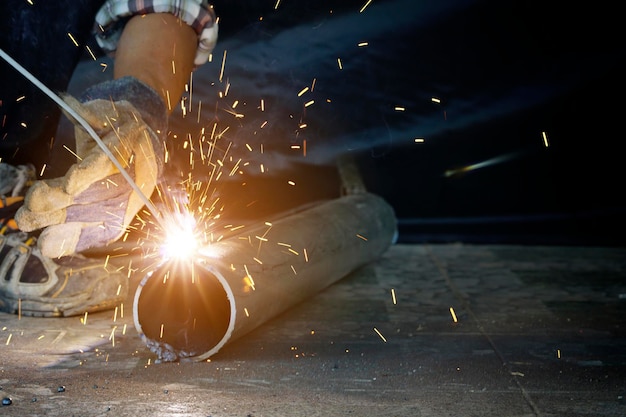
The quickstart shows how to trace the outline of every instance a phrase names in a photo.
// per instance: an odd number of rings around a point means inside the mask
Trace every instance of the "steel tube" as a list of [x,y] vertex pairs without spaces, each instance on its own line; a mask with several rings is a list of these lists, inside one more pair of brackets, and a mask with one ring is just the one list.
[[191,263],[179,265],[163,264],[142,280],[135,294],[133,306],[134,323],[139,334],[150,350],[157,354],[159,361],[192,360],[198,361],[207,359],[219,351],[225,344],[242,336],[279,314],[308,298],[383,254],[395,240],[397,232],[394,210],[379,196],[366,192],[345,196],[315,205],[302,211],[280,218],[272,223],[256,226],[244,234],[213,244]]

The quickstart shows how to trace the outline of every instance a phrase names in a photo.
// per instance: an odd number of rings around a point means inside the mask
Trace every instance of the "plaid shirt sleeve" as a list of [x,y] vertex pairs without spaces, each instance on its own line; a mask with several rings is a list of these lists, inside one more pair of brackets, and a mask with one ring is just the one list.
[[194,29],[198,36],[198,44],[194,64],[199,66],[205,63],[216,44],[218,35],[218,25],[213,7],[208,4],[208,0],[107,0],[99,10],[96,16],[94,30],[96,39],[100,47],[106,52],[111,54],[115,51],[124,26],[131,16],[152,13],[170,13],[178,17]]

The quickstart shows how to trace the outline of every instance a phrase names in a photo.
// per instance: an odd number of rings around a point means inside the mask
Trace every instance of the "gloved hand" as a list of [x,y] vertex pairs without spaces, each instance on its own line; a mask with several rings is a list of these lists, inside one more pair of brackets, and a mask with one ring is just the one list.
[[[80,160],[71,167],[63,177],[35,182],[25,196],[24,204],[16,214],[17,225],[26,232],[45,228],[38,239],[38,244],[43,255],[53,258],[68,255],[94,247],[103,246],[120,238],[136,214],[145,203],[135,192],[95,141],[79,124],[75,122],[76,152]],[[162,142],[167,124],[167,113],[162,99],[152,89],[133,78],[127,77],[99,85],[87,91],[83,97],[86,101],[82,103],[70,96],[64,97],[65,101],[91,125],[145,195],[150,197],[162,173]]]

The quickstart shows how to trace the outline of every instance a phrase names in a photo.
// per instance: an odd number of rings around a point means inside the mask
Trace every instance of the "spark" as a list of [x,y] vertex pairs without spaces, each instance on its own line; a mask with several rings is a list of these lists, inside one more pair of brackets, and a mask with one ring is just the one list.
[[441,100],[440,99],[436,97],[432,97],[431,100],[434,103],[440,104],[441,102]]
[[[264,99],[261,99],[260,102],[260,108],[263,113],[265,110],[265,104]],[[264,125],[264,124],[260,127],[262,128]],[[266,121],[265,123],[267,123]]]
[[356,45],[359,47],[363,47],[368,46],[368,42],[361,42]]
[[561,359],[561,350],[559,349],[557,349],[557,358],[560,359]]
[[79,46],[78,42],[75,39],[72,34],[68,32],[67,34],[71,40],[75,45],[77,47]]
[[161,340],[163,338],[164,328],[164,324],[161,324],[160,329],[160,336],[159,336]]
[[295,182],[290,180],[288,182],[289,185],[294,186],[295,186]]
[[368,7],[372,0],[368,0],[362,7],[359,12],[360,13],[361,13]]
[[342,70],[343,68],[343,67],[342,63],[341,58],[337,58],[337,61],[339,70]]
[[549,145],[547,135],[545,131],[542,132],[543,143],[544,141],[544,146],[547,148]]
[[445,177],[450,177],[455,175],[472,171],[505,162],[519,156],[519,152],[514,152],[505,154],[495,157],[473,164],[463,167],[455,169],[450,169],[445,171],[444,174]]
[[291,268],[295,276],[296,274],[297,276],[297,273],[295,267],[292,265],[290,265]]
[[304,94],[309,90],[309,87],[304,87],[298,94],[297,96],[300,97]]
[[83,318],[81,318],[81,323],[84,325],[88,324],[87,323],[88,312],[86,311]]
[[247,318],[248,316],[249,318],[249,313],[247,309],[247,308],[244,307],[244,312]]
[[303,252],[305,260],[305,262],[309,262],[309,260],[307,250],[305,247],[303,250]]
[[415,138],[414,141],[416,143],[424,143],[425,141],[425,139],[423,138]]
[[227,53],[227,50],[224,50],[222,64],[221,62],[221,67],[219,77],[219,81],[222,82],[225,65]]
[[357,235],[355,236],[365,241],[369,240],[365,237],[359,234],[355,234]]
[[454,323],[457,323],[458,321],[456,314],[453,307],[450,307],[449,310],[452,317]]
[[373,329],[383,341],[383,342],[387,343],[387,340],[382,334],[375,326]]
[[5,345],[9,346],[7,345],[9,345],[12,338],[12,333],[10,333],[6,341]]
[[102,68],[102,72],[103,72],[108,68],[108,64],[104,63],[100,63],[100,65]]
[[397,305],[397,302],[395,290],[393,287],[391,290],[392,301],[394,305]]
[[88,52],[93,60],[95,61],[97,60],[95,56],[95,55],[91,49],[87,44],[85,47],[85,48]]
[[274,6],[275,11],[279,6],[281,0],[277,0]]
[[404,112],[405,111],[405,107],[397,106],[395,106],[394,109],[396,111]]
[[306,102],[304,106],[307,107],[308,107],[314,104],[314,100],[311,100],[307,102],[307,104]]

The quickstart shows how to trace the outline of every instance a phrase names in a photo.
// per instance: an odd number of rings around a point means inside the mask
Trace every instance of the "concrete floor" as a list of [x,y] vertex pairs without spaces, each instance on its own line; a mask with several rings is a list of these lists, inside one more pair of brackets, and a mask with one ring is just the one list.
[[12,404],[0,406],[0,416],[345,416],[624,416],[626,407],[626,250],[615,248],[454,245],[395,245],[379,260],[363,268],[314,297],[228,345],[207,362],[154,364],[154,355],[143,345],[134,328],[129,306],[124,313],[104,312],[82,317],[46,319],[0,314],[0,396]]

